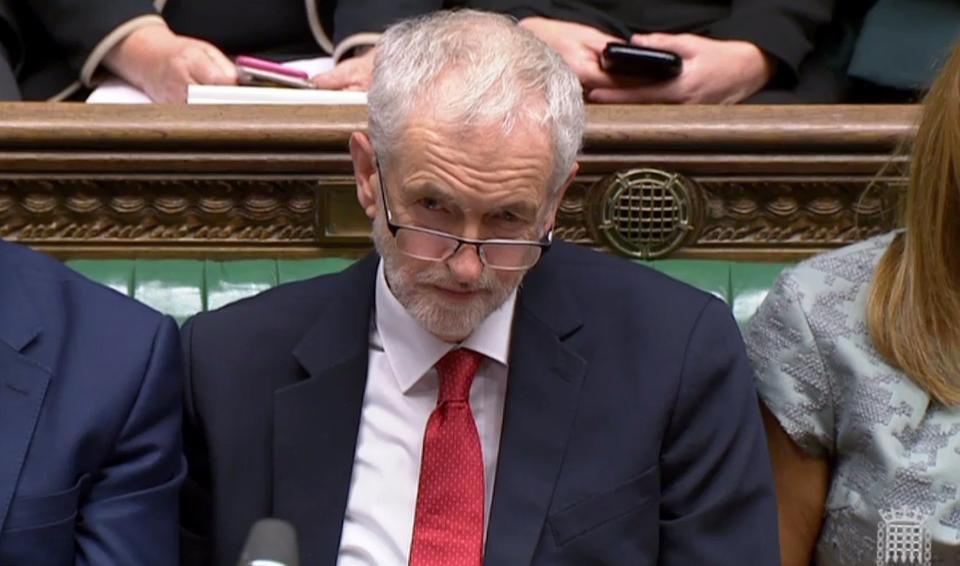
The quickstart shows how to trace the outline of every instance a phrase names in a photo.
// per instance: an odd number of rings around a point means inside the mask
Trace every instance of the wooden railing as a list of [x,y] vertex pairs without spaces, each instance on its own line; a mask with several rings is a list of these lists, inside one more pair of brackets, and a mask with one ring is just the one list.
[[[207,257],[357,255],[369,248],[369,224],[357,206],[347,143],[350,133],[366,126],[363,107],[258,107],[112,106],[0,103],[0,236],[66,256],[202,256]],[[556,234],[561,238],[625,254],[746,259],[794,259],[888,230],[893,226],[893,210],[903,181],[897,147],[911,135],[917,109],[909,106],[754,106],[722,107],[591,106],[580,173],[563,202]]]

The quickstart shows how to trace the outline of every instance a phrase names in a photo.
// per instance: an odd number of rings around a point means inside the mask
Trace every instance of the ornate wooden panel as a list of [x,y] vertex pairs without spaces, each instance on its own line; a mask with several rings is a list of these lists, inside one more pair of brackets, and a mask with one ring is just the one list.
[[[196,255],[213,256],[302,255],[357,255],[369,248],[369,225],[355,201],[347,143],[350,133],[365,126],[365,112],[361,107],[242,107],[94,106],[70,104],[0,104],[0,237],[25,242],[61,255]],[[895,174],[903,160],[892,157],[898,144],[911,134],[915,111],[913,107],[708,107],[592,106],[580,173],[562,203],[557,236],[614,252],[642,256],[792,259],[891,229],[902,178]]]

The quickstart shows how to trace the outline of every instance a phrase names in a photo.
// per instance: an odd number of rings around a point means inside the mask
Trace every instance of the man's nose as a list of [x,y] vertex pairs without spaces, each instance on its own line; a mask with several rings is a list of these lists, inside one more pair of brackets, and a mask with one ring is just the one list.
[[480,279],[484,267],[479,256],[479,251],[476,245],[464,244],[454,255],[447,260],[447,265],[455,279],[458,283],[469,284],[475,283]]

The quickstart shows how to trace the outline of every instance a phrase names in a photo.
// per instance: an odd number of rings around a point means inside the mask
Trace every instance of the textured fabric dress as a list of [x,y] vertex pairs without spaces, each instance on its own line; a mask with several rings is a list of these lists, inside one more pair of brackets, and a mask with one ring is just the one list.
[[960,410],[937,403],[909,377],[884,361],[874,347],[866,326],[866,303],[876,266],[897,233],[891,233],[804,261],[781,275],[748,327],[746,341],[762,400],[791,437],[804,451],[831,460],[832,479],[826,503],[824,523],[815,553],[817,565],[960,564]]

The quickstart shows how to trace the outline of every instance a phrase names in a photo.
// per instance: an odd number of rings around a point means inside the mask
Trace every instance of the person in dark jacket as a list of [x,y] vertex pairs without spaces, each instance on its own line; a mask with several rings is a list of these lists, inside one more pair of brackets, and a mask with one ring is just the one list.
[[[729,103],[746,102],[789,103],[834,102],[843,94],[841,76],[830,69],[815,50],[817,35],[832,21],[836,0],[480,0],[480,7],[514,15],[528,28],[558,51],[579,76],[590,102],[627,103]],[[621,42],[674,52],[683,59],[683,73],[674,80],[656,81],[607,73],[600,67],[600,55],[608,42]]]
[[367,83],[373,54],[358,55],[375,41],[377,33],[391,22],[444,7],[444,0],[375,1],[281,0],[274,2],[251,0],[0,0],[0,99],[57,100],[71,96],[84,86],[91,86],[105,69],[146,92],[154,101],[185,101],[188,84],[235,84],[236,76],[230,55],[252,54],[285,59],[331,55],[343,63],[331,74],[318,79],[326,88],[342,88]]
[[52,258],[11,243],[0,242],[0,564],[21,566],[108,565],[169,566],[178,562],[178,496],[186,471],[181,442],[182,363],[175,321],[127,297],[80,276]]
[[585,121],[582,90],[575,75],[552,49],[505,16],[469,11],[436,13],[388,28],[377,49],[366,131],[353,133],[350,143],[359,203],[372,222],[377,251],[340,273],[294,283],[192,318],[181,331],[185,354],[185,448],[189,471],[182,498],[183,565],[234,565],[252,524],[263,516],[289,521],[298,533],[301,564],[316,566],[398,565],[665,566],[779,566],[775,494],[756,395],[742,342],[729,308],[713,296],[628,261],[551,239],[557,209],[573,176]]

